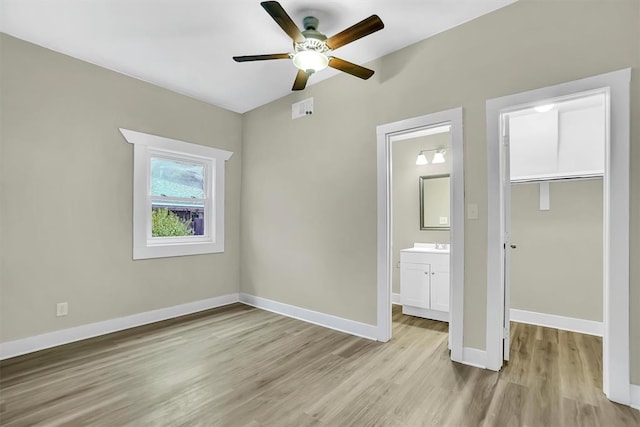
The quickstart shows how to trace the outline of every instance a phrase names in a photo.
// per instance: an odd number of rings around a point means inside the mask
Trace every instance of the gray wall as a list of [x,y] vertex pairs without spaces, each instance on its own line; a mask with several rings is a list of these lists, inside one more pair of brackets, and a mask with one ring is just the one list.
[[539,183],[512,184],[511,219],[512,242],[518,246],[512,252],[511,267],[511,308],[601,322],[603,307],[603,190],[602,179],[591,180],[550,182],[550,211],[539,211]]
[[[465,222],[465,269],[464,346],[485,349],[486,302],[487,192],[485,100],[633,66],[631,117],[638,117],[640,106],[640,24],[640,3],[636,0],[609,2],[547,2],[523,0],[367,64],[377,72],[368,82],[342,74],[245,114],[243,121],[242,254],[241,288],[244,292],[370,324],[376,324],[376,126],[460,106],[464,108],[465,200],[479,205],[479,219]],[[640,258],[640,120],[632,120],[631,184],[632,212],[631,259]],[[640,382],[640,263],[633,262],[631,274],[632,373],[635,384]],[[315,115],[292,121],[290,117],[291,103],[314,96]]]
[[[420,230],[419,205],[419,176],[436,175],[450,173],[450,156],[446,155],[447,162],[440,164],[431,164],[419,166],[415,164],[416,158],[421,149],[435,148],[440,146],[449,147],[450,132],[397,141],[392,143],[392,210],[393,214],[392,235],[392,262],[394,267],[392,271],[392,292],[400,293],[399,271],[400,249],[412,247],[415,242],[426,243],[450,243],[449,231],[441,230]],[[427,159],[431,161],[434,152],[430,152]]]
[[[241,116],[157,87],[1,34],[0,98],[2,103],[0,173],[0,222],[0,341],[7,341],[89,323],[237,292],[239,285],[239,209],[241,162]],[[118,131],[119,126],[224,149],[235,152],[227,164],[225,254],[132,261],[132,192],[133,148]],[[69,316],[55,318],[55,303],[69,302]]]

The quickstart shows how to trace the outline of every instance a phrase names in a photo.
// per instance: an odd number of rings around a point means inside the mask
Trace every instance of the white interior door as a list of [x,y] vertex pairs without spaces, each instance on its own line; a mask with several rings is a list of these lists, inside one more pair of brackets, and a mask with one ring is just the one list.
[[502,210],[503,220],[502,218],[504,242],[503,243],[503,267],[504,269],[503,298],[503,359],[508,362],[510,353],[510,267],[511,249],[516,247],[511,242],[511,185],[510,162],[509,115],[502,115],[503,140],[502,147],[502,185],[503,201],[504,205]]

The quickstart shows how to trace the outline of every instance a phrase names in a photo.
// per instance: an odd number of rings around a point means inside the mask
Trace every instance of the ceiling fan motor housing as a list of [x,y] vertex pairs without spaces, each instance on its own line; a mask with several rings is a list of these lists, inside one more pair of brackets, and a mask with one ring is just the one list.
[[321,53],[327,52],[330,50],[326,44],[327,37],[323,34],[316,30],[319,22],[317,18],[309,16],[304,18],[303,23],[305,29],[302,33],[305,38],[305,41],[300,43],[294,43],[294,49],[296,53],[302,51],[313,51]]
[[316,17],[310,16],[308,16],[303,19],[303,28],[306,30],[317,30],[319,22],[319,21]]

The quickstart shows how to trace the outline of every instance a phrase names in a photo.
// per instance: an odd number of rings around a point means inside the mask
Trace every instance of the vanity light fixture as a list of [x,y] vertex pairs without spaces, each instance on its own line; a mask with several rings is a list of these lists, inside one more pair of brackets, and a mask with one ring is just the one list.
[[433,149],[421,150],[416,160],[416,165],[426,165],[429,163],[425,154],[423,153],[428,152],[435,151],[434,158],[433,156],[432,162],[433,164],[443,163],[446,161],[444,156],[445,152],[445,149],[440,147],[440,148]]
[[444,149],[438,149],[434,155],[433,161],[431,162],[435,164],[444,163],[445,161],[444,155],[445,151]]
[[421,151],[418,156],[416,161],[416,165],[427,165],[428,163],[426,156],[424,155],[422,151]]

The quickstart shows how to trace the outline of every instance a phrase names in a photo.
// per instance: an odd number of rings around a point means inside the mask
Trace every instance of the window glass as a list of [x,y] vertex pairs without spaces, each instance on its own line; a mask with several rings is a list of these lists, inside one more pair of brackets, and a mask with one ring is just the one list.
[[151,157],[151,203],[152,237],[170,237],[201,236],[205,235],[205,165],[197,163],[192,163],[159,157]]
[[159,196],[185,198],[205,198],[204,182],[205,178],[204,165],[196,163],[187,163],[179,161],[157,157],[151,157],[151,196]]
[[152,237],[204,236],[205,234],[205,208],[203,203],[185,203],[175,204],[170,202],[152,201]]

